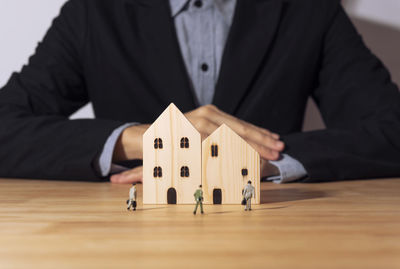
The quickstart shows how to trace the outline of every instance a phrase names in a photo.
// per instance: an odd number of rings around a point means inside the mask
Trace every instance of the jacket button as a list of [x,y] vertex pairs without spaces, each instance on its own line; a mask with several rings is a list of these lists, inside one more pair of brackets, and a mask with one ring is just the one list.
[[194,2],[194,4],[197,8],[201,8],[203,4],[204,3],[200,0],[198,0]]
[[205,63],[204,62],[201,66],[201,70],[205,72],[207,72],[209,68],[209,66]]

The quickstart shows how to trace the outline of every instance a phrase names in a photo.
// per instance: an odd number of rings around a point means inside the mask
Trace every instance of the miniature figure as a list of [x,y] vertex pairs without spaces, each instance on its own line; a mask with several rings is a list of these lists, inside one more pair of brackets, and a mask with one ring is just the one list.
[[199,190],[198,188],[194,194],[194,198],[195,196],[196,205],[193,214],[196,214],[198,206],[200,205],[201,214],[203,214],[204,213],[203,208],[203,196],[202,185],[199,185]]
[[250,212],[251,208],[251,200],[255,195],[255,188],[251,185],[251,181],[248,181],[247,185],[244,188],[243,193],[243,197],[246,202],[245,205],[245,211],[249,210]]
[[134,183],[130,189],[129,194],[129,200],[127,200],[127,204],[128,204],[127,210],[130,210],[131,206],[133,211],[136,211],[137,202],[136,201],[136,183]]

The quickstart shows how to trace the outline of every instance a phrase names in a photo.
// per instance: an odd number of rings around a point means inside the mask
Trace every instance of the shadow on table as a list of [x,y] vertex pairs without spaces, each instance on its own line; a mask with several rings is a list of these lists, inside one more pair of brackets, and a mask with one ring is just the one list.
[[[239,211],[237,210],[233,210],[229,211],[219,211],[207,213],[205,214],[209,215],[216,215],[230,213],[236,213]],[[278,207],[261,208],[255,208],[253,207],[252,211],[270,210],[271,210],[287,208],[287,206],[280,206]],[[241,210],[242,212],[244,207],[242,205]]]
[[305,190],[304,190],[292,188],[288,189],[284,189],[266,190],[262,190],[261,193],[260,202],[261,204],[274,203],[290,201],[303,200],[313,199],[317,198],[326,197],[326,193],[321,191]]

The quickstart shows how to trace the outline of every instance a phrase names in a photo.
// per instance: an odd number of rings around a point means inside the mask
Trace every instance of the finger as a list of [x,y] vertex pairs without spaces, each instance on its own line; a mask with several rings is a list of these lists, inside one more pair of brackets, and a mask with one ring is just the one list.
[[274,139],[278,140],[280,139],[280,135],[276,133],[275,133],[263,128],[257,126],[255,126],[259,128],[259,130],[267,135],[271,135]]
[[268,135],[264,133],[254,129],[249,129],[245,131],[245,137],[244,137],[247,141],[255,143],[261,146],[269,148],[272,150],[280,152],[284,149],[284,145],[285,146],[283,142],[274,138],[273,137],[272,135]]
[[143,167],[136,167],[136,168],[122,172],[123,173],[116,174],[111,176],[110,180],[112,183],[121,184],[125,184],[142,182],[143,174]]
[[272,160],[270,161],[278,160],[280,155],[280,152],[277,151],[267,147],[257,144],[253,142],[249,142],[250,145],[259,153],[261,158],[267,160]]
[[263,143],[266,141],[267,145],[274,149],[278,150],[282,150],[283,146],[282,143],[275,143],[275,141],[270,141],[271,139],[275,140],[279,140],[279,135],[271,132],[268,130],[254,125],[241,120],[220,110],[215,107],[211,107],[213,108],[209,110],[215,113],[213,117],[209,118],[209,120],[213,121],[215,124],[220,125],[224,123],[226,124],[241,136],[246,139],[250,138],[258,143]]
[[275,160],[279,158],[279,153],[283,150],[285,146],[283,142],[278,140],[280,135],[274,134],[267,130],[257,126],[251,124],[236,118],[224,112],[220,111],[214,107],[215,108],[210,109],[214,111],[214,117],[211,119],[215,122],[221,123],[221,120],[223,120],[236,132],[250,144],[259,152],[261,156],[269,160]]
[[273,138],[276,138],[274,139],[279,140],[280,139],[280,135],[275,133],[272,133]]
[[202,139],[203,140],[216,130],[219,126],[213,122],[205,118],[202,118],[196,117],[191,119],[192,123],[197,130],[201,133]]
[[128,173],[130,174],[125,174],[113,175],[110,180],[111,180],[112,183],[121,184],[126,184],[137,183],[142,182],[142,175],[135,173]]
[[272,160],[277,158],[279,154],[277,153],[284,149],[284,143],[279,141],[279,135],[271,132],[265,129],[243,121],[220,110],[216,107],[212,105],[207,105],[186,114],[195,126],[202,134],[202,138],[210,134],[221,125],[225,123],[249,143],[253,143],[253,147],[262,148],[264,149],[260,153],[267,158]]

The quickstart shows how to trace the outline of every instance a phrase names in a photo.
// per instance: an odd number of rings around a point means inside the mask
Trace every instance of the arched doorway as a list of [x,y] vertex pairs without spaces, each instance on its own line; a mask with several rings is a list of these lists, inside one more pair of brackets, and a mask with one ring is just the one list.
[[167,194],[167,203],[170,204],[176,204],[177,202],[177,197],[176,190],[173,188],[169,188]]
[[222,190],[217,188],[213,190],[213,204],[222,204]]

